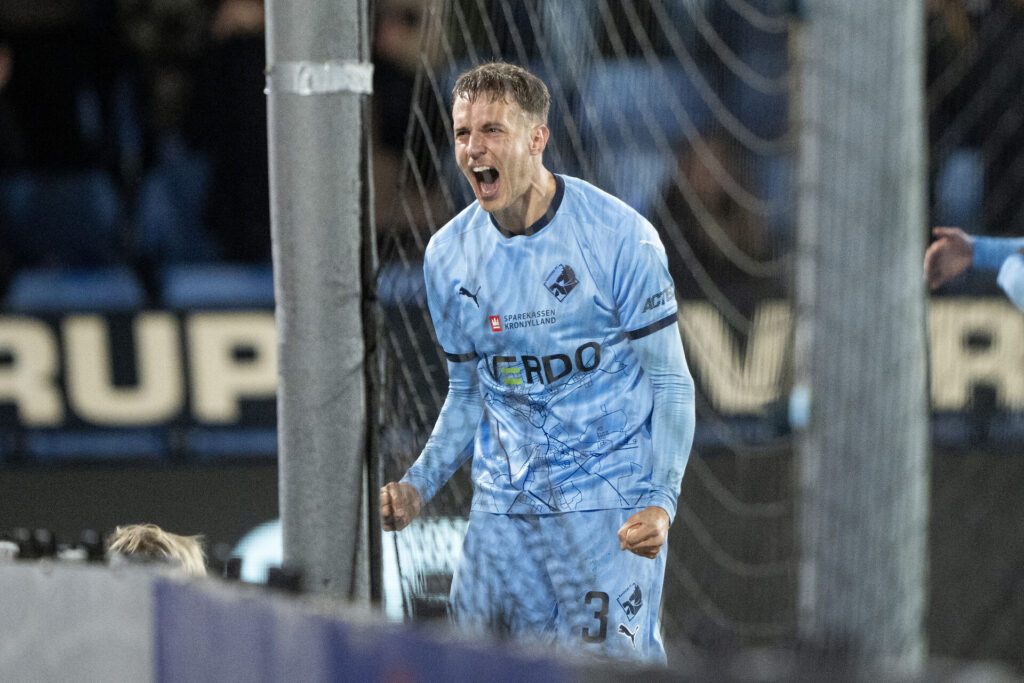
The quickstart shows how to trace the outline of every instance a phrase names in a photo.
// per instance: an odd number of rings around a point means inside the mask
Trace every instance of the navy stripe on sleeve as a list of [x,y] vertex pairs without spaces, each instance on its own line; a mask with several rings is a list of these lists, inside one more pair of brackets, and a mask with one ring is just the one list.
[[633,331],[627,331],[626,336],[630,339],[638,339],[646,336],[677,322],[677,314],[673,313],[653,323]]
[[477,358],[477,354],[475,352],[471,352],[460,354],[452,354],[445,351],[445,355],[448,360],[454,362],[465,362],[473,360]]

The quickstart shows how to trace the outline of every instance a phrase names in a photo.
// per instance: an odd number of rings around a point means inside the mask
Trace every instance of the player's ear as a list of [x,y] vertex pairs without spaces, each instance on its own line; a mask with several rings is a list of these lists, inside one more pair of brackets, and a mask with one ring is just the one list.
[[537,155],[543,152],[550,137],[550,129],[543,123],[533,124],[531,131],[530,150],[532,154]]

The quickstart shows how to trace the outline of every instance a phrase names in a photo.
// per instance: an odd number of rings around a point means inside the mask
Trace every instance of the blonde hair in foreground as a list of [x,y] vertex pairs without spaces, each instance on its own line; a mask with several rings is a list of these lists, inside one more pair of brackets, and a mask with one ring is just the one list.
[[134,524],[122,527],[117,527],[108,542],[108,551],[128,556],[144,556],[152,559],[176,562],[190,576],[206,576],[205,557],[202,547],[202,536],[183,536],[168,532],[153,524]]

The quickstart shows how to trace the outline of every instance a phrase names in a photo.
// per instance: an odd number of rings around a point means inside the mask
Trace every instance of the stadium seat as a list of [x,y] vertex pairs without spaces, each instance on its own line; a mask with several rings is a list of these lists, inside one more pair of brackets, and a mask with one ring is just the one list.
[[5,246],[19,262],[29,265],[55,264],[62,266],[82,266],[109,265],[117,261],[119,232],[120,197],[111,177],[100,169],[46,173],[17,173],[0,178],[0,221],[5,231]]
[[675,171],[677,162],[673,150],[643,150],[631,149],[618,151],[614,163],[600,166],[597,171],[597,184],[603,189],[616,196],[646,217],[651,218],[650,211],[655,196],[664,193],[666,185]]
[[195,427],[186,430],[185,435],[187,451],[202,460],[225,458],[251,458],[276,457],[278,448],[277,431],[273,428],[229,428]]
[[939,167],[935,183],[935,208],[937,224],[959,226],[970,232],[978,230],[982,219],[982,204],[984,189],[984,162],[981,152],[977,149],[969,147],[960,147],[952,150],[942,159],[935,160]]
[[169,456],[169,448],[166,432],[158,428],[140,428],[134,429],[77,430],[71,429],[31,429],[25,434],[25,453],[37,463],[127,460],[162,460]]
[[273,272],[270,264],[195,264],[170,265],[163,268],[160,274],[161,303],[168,308],[177,309],[244,308],[249,307],[265,308],[274,306],[274,293]]
[[149,262],[159,264],[182,262],[211,261],[216,258],[217,250],[214,241],[205,230],[204,214],[210,174],[209,165],[200,156],[189,152],[182,142],[170,140],[163,143],[158,164],[143,176],[135,207],[135,248],[137,255]]
[[53,268],[41,269],[27,269],[17,272],[11,282],[5,298],[5,310],[11,312],[64,312],[80,310],[99,311],[130,310],[143,307],[146,303],[146,292],[133,271],[126,267],[103,267],[66,269]]
[[673,148],[687,138],[687,119],[698,130],[703,129],[711,119],[708,107],[682,67],[677,63],[662,63],[659,68],[653,68],[646,60],[608,60],[596,63],[580,90],[580,109],[577,117],[586,143],[606,143],[615,150],[631,149],[650,149],[667,145]]

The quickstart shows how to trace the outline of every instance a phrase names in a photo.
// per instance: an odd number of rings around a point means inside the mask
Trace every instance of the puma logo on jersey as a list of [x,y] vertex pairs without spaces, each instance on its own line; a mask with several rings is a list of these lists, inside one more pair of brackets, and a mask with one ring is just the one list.
[[466,297],[472,299],[475,304],[479,309],[479,303],[477,299],[477,296],[480,290],[480,287],[478,287],[476,292],[472,293],[464,286],[459,288],[458,294]]
[[620,623],[618,626],[618,633],[627,636],[630,640],[634,649],[636,650],[635,637],[639,630],[639,623],[632,632],[625,625]]

